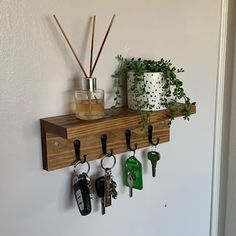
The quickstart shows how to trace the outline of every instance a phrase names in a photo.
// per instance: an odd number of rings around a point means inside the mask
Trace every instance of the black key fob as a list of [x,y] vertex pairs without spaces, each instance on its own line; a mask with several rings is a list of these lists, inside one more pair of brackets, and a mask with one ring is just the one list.
[[78,175],[74,175],[72,182],[73,186],[74,193],[79,210],[82,216],[84,216],[88,215],[91,211],[91,205],[90,192],[89,188],[87,184],[87,181],[85,177],[81,175],[77,176]]
[[105,179],[103,175],[102,177],[100,177],[96,180],[95,184],[96,190],[96,192],[99,198],[101,198],[101,211],[103,216],[105,213],[104,197],[105,193]]
[[95,185],[97,194],[99,198],[103,198],[105,193],[105,179],[103,175],[102,177],[100,177],[96,180]]

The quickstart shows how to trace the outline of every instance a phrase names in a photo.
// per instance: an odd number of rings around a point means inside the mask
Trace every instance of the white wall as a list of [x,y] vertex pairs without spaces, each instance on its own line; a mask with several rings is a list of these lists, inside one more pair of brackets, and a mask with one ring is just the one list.
[[[0,4],[0,115],[0,148],[1,152],[0,167],[0,191],[1,195],[0,208],[0,235],[9,236],[21,235],[28,236],[55,235],[59,236],[80,234],[81,235],[123,235],[198,236],[207,236],[209,231],[212,163],[213,159],[213,148],[214,106],[216,87],[220,10],[220,0],[171,1],[155,0],[126,0],[114,1],[98,0],[92,1],[72,0],[68,1],[54,0],[49,1],[45,0],[2,0]],[[197,103],[197,114],[188,123],[180,119],[173,124],[171,131],[171,143],[160,145],[159,149],[162,155],[156,180],[151,177],[151,170],[141,151],[137,153],[137,157],[142,160],[144,168],[144,191],[135,191],[132,201],[128,196],[128,189],[122,186],[121,165],[122,157],[127,157],[127,153],[117,156],[118,162],[114,175],[118,183],[119,198],[107,212],[106,216],[101,217],[98,203],[94,204],[95,212],[87,217],[80,216],[70,190],[70,168],[49,172],[42,170],[39,118],[64,114],[70,111],[71,99],[75,81],[82,74],[61,36],[51,17],[54,12],[58,16],[83,62],[87,60],[85,54],[89,16],[97,14],[97,22],[96,47],[100,43],[112,14],[116,12],[117,16],[95,73],[99,81],[99,86],[109,93],[112,87],[112,80],[110,76],[116,66],[115,56],[120,53],[125,55],[158,58],[163,57],[172,59],[177,66],[184,67],[186,71],[182,77],[187,91]],[[98,172],[99,162],[92,162],[93,175]],[[108,95],[105,103],[108,108],[111,104],[111,99]]]

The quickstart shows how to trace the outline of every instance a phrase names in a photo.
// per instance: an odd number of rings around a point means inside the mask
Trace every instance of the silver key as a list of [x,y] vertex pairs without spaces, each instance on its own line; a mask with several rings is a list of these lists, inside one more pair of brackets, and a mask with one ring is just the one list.
[[135,181],[135,177],[134,179],[133,175],[129,174],[131,175],[128,175],[128,179],[129,191],[129,197],[132,197],[133,195],[133,188]]
[[111,175],[111,171],[110,169],[106,169],[105,172],[105,187],[104,202],[104,206],[106,207],[111,206],[111,180],[112,176]]
[[113,199],[117,199],[117,196],[118,194],[116,190],[117,185],[115,181],[112,179],[111,180],[111,195]]
[[91,192],[92,188],[91,181],[90,177],[86,174],[88,173],[82,172],[84,173],[80,174],[82,176],[86,179],[87,185],[89,189],[90,193],[90,198],[93,199],[93,196]]

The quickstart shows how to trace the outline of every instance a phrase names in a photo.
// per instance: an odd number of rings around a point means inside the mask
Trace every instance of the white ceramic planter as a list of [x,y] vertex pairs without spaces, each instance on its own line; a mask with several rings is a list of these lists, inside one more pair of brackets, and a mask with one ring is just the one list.
[[[146,110],[152,111],[161,110],[165,108],[165,107],[161,105],[161,101],[160,99],[162,95],[163,92],[162,87],[163,84],[162,77],[161,73],[158,72],[154,73],[145,73],[144,82],[146,85],[146,92],[149,92],[149,94],[142,96],[139,98],[141,102],[145,101],[146,95],[149,101],[149,104],[153,105],[153,109],[143,109],[141,110],[148,111]],[[136,105],[135,107],[135,102],[137,99],[132,94],[131,89],[134,78],[133,74],[131,71],[127,80],[128,101],[128,107],[133,110],[137,110]]]

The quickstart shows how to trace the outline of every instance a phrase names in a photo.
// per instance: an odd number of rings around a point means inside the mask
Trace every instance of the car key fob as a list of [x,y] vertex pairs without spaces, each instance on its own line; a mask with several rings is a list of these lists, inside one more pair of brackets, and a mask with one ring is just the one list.
[[100,199],[101,197],[101,207],[102,215],[106,214],[105,213],[104,197],[105,195],[105,179],[103,175],[102,177],[100,177],[96,180],[95,185],[97,194]]
[[76,176],[78,175],[74,175],[72,181],[74,193],[79,210],[82,216],[84,216],[88,215],[91,211],[91,205],[90,192],[86,178],[82,175]]

